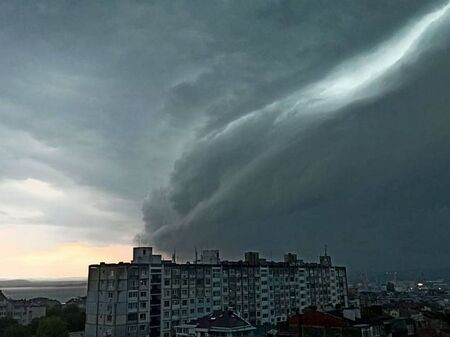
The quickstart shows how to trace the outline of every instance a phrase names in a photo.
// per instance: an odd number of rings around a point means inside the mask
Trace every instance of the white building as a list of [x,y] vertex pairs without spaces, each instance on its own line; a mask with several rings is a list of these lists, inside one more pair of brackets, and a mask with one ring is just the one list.
[[33,319],[43,317],[46,315],[46,307],[44,306],[33,304],[32,302],[25,300],[15,300],[7,298],[0,290],[0,318],[11,318],[17,321],[19,324],[26,325],[30,324]]
[[105,264],[93,265],[89,267],[88,290],[86,302],[86,322],[85,335],[89,337],[150,336],[159,337],[160,325],[161,295],[161,273],[162,269],[161,256],[152,254],[152,248],[135,248],[132,263]]
[[345,267],[332,266],[330,256],[322,256],[320,263],[305,263],[292,254],[286,255],[285,262],[276,262],[260,259],[257,253],[246,254],[246,261],[221,261],[217,251],[210,251],[203,253],[199,263],[178,264],[171,261],[162,261],[160,255],[152,255],[152,247],[140,247],[135,249],[132,263],[90,265],[86,314],[86,337],[112,337],[135,336],[172,337],[175,333],[175,327],[220,310],[227,310],[230,306],[244,319],[255,325],[272,324],[286,320],[288,316],[301,311],[306,307],[312,305],[322,308],[347,305],[347,283]]
[[3,294],[1,290],[0,291],[0,319],[9,317],[8,316],[8,305],[9,303],[7,297]]

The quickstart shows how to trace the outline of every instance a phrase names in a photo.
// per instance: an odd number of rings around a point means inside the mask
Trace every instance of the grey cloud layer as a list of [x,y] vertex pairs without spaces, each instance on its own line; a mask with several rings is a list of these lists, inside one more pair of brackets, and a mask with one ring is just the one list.
[[[441,28],[422,41],[421,48],[430,51],[388,78],[399,86],[396,92],[347,107],[335,119],[325,120],[302,116],[277,128],[272,126],[284,107],[271,107],[272,111],[234,128],[232,121],[284,99],[323,78],[338,65],[362,53],[367,53],[401,29],[446,2],[442,0],[354,1],[238,1],[70,2],[5,2],[0,5],[1,32],[0,83],[0,179],[39,179],[69,190],[85,189],[95,191],[88,199],[94,206],[109,212],[107,218],[97,221],[99,215],[78,211],[47,209],[46,222],[72,228],[88,239],[105,232],[103,240],[117,241],[134,234],[140,224],[127,224],[142,214],[134,214],[148,192],[143,208],[147,239],[165,251],[176,249],[189,258],[194,246],[214,245],[233,255],[247,248],[259,248],[266,252],[290,249],[313,255],[326,240],[339,257],[357,265],[361,260],[351,257],[356,253],[372,254],[393,245],[383,242],[383,230],[393,238],[399,235],[395,228],[407,228],[405,217],[413,209],[421,214],[411,218],[438,224],[447,216],[438,201],[410,200],[408,205],[397,203],[402,193],[422,195],[429,183],[413,180],[420,170],[443,170],[430,173],[445,185],[446,179],[444,158],[446,95],[440,91],[448,78],[445,50],[436,48],[445,44],[448,26]],[[421,104],[427,105],[427,117],[441,132],[430,131],[422,119]],[[405,245],[419,237],[419,227],[411,223],[412,232],[401,242]],[[429,152],[435,153],[437,164],[431,167],[419,161]],[[415,135],[426,136],[433,151],[427,150]],[[383,199],[382,186],[399,189]],[[416,173],[405,174],[405,167],[413,161]],[[366,243],[365,234],[381,239],[371,245]],[[425,236],[424,248],[434,244],[433,239]],[[425,252],[417,250],[417,257],[428,262]],[[422,79],[429,72],[440,76]],[[226,136],[216,137],[226,127]],[[334,235],[324,235],[326,229]]]
[[[325,241],[333,247],[338,257],[355,266],[363,266],[370,260],[375,268],[409,266],[414,256],[414,263],[431,263],[431,247],[441,247],[439,253],[449,256],[444,247],[449,234],[444,224],[448,219],[448,201],[446,197],[448,162],[444,151],[448,143],[448,98],[444,91],[448,82],[448,61],[445,56],[448,52],[448,12],[438,27],[431,26],[407,59],[367,89],[368,100],[358,101],[356,93],[351,92],[337,117],[330,119],[327,114],[305,115],[306,104],[297,106],[301,116],[289,119],[283,124],[277,124],[277,118],[289,108],[279,93],[269,101],[270,105],[257,114],[249,110],[241,110],[242,118],[235,115],[231,123],[225,120],[208,129],[177,162],[166,195],[152,195],[143,207],[150,241],[169,251],[175,248],[189,258],[194,246],[217,246],[232,255],[253,248],[280,253],[287,249],[303,251],[305,255],[313,255]],[[410,30],[425,14],[420,12],[402,21]],[[341,106],[333,100],[334,105],[323,107],[324,112],[336,110]],[[383,89],[393,82],[397,84],[392,93]],[[374,39],[368,48],[369,53],[380,41]],[[322,73],[318,71],[311,82],[320,80]],[[291,92],[285,88],[284,97]]]

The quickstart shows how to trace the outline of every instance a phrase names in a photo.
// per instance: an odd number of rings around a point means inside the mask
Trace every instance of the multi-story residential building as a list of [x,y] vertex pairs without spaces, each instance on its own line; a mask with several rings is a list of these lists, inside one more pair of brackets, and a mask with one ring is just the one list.
[[45,317],[46,313],[46,306],[36,305],[26,300],[10,300],[10,317],[17,321],[19,324],[26,325],[30,324],[34,318],[38,318]]
[[9,317],[8,316],[8,306],[9,302],[7,297],[5,296],[1,290],[0,291],[0,319]]
[[102,337],[107,336],[149,336],[156,337],[160,335],[161,289],[161,278],[162,266],[161,255],[152,255],[152,248],[135,248],[132,263],[105,264],[93,265],[89,267],[88,290],[86,302],[86,327],[85,332],[86,336]]
[[347,293],[347,284],[346,267],[333,267],[331,261],[331,256],[325,255],[320,257],[320,263],[308,263],[304,264],[307,275],[307,280],[311,305],[316,306],[323,309],[330,306],[334,306],[337,304],[341,304],[347,306],[348,302]]
[[17,321],[19,324],[26,325],[30,324],[33,319],[43,317],[46,315],[46,307],[41,305],[34,304],[32,301],[24,300],[15,300],[8,298],[0,291],[0,318],[11,318]]
[[162,260],[160,255],[153,255],[151,247],[140,247],[135,249],[132,263],[106,264],[92,265],[89,269],[89,281],[86,308],[86,337],[98,337],[109,336],[113,337],[132,336],[168,337],[174,336],[176,326],[183,324],[213,312],[233,308],[244,319],[255,325],[274,324],[286,320],[288,316],[301,311],[312,304],[320,309],[338,305],[347,306],[347,284],[345,267],[336,267],[331,264],[331,257],[324,255],[318,263],[305,263],[292,254],[286,254],[284,262],[267,261],[254,252],[246,253],[244,261],[221,261],[218,251],[210,250],[202,253],[201,258],[195,263],[178,264],[173,261]]

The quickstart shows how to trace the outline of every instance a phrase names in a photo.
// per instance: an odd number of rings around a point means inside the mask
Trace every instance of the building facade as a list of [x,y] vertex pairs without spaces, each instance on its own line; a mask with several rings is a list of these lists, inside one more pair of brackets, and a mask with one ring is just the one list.
[[4,319],[8,317],[8,309],[9,303],[8,298],[4,295],[2,291],[0,289],[0,319]]
[[86,322],[85,335],[94,337],[115,336],[146,336],[159,337],[160,333],[161,315],[161,278],[162,266],[161,255],[152,255],[152,248],[135,248],[132,263],[104,264],[89,266],[88,291],[86,302]]
[[32,301],[26,300],[15,300],[8,298],[0,291],[0,318],[10,318],[16,320],[19,324],[26,325],[30,324],[33,319],[43,317],[46,315],[46,307],[41,305],[34,304]]
[[305,263],[292,254],[287,254],[283,262],[268,261],[259,258],[258,252],[246,253],[244,261],[221,261],[218,252],[209,250],[195,263],[178,264],[173,261],[162,260],[160,255],[153,255],[152,247],[140,247],[135,249],[132,263],[106,264],[92,265],[89,269],[89,278],[86,308],[86,337],[112,337],[135,336],[170,337],[175,334],[175,327],[216,311],[225,310],[231,307],[244,319],[255,325],[269,324],[274,325],[282,321],[286,321],[288,316],[302,311],[302,309],[312,305],[320,309],[347,305],[347,280],[345,267],[332,266],[330,256],[323,256],[320,263]]

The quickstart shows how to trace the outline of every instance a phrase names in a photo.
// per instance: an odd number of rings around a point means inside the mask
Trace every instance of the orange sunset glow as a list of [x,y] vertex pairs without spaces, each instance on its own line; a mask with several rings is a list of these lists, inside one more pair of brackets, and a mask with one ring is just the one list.
[[32,250],[15,245],[6,245],[1,248],[0,255],[2,255],[2,267],[0,270],[0,278],[55,278],[86,277],[88,270],[87,265],[104,262],[130,261],[132,250],[130,246],[126,245],[92,246],[84,243],[67,243],[44,249]]

